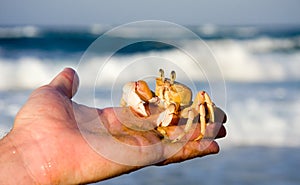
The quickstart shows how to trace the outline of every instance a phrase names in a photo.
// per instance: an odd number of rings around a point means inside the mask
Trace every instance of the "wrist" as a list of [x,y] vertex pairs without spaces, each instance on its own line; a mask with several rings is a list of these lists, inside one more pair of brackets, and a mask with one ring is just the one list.
[[1,153],[0,158],[0,162],[1,166],[0,171],[0,184],[21,184],[19,183],[26,184],[34,184],[34,181],[32,177],[28,171],[27,167],[22,158],[22,157],[10,138],[10,135],[6,135],[3,139],[0,140],[0,149]]

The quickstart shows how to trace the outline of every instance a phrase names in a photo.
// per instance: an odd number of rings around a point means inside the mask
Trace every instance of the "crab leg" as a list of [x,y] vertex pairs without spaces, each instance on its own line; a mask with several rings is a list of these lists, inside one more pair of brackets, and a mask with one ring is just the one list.
[[[190,130],[194,120],[195,116],[199,113],[200,119],[200,132],[199,136],[195,139],[194,138],[195,141],[199,140],[203,138],[206,130],[206,126],[207,122],[206,123],[206,118],[207,114],[209,116],[209,120],[210,122],[214,122],[214,111],[213,107],[214,105],[207,93],[203,91],[199,91],[195,99],[193,104],[189,107],[181,111],[181,116],[188,119],[183,133],[182,133],[174,140],[171,142],[176,142],[183,138]],[[206,109],[207,107],[207,111],[206,113]]]
[[209,116],[209,120],[212,122],[214,122],[215,118],[214,117],[214,110],[213,106],[214,108],[214,103],[212,102],[210,98],[206,92],[202,91],[202,92],[204,95],[204,100],[206,103],[208,111]]
[[[188,119],[183,132],[175,139],[171,142],[174,143],[182,139],[190,130],[193,123],[193,122],[195,115],[195,114],[192,108],[190,107],[185,109],[184,109],[181,114],[182,117],[187,117]],[[187,110],[187,114],[186,112]]]
[[[213,107],[214,105],[207,93],[204,91],[200,91],[197,95],[196,99],[197,99],[199,109],[200,119],[200,126],[201,124],[200,135],[194,140],[196,141],[202,139],[204,136],[206,128],[206,117],[208,113],[210,123],[211,122],[214,122],[214,111]],[[206,109],[207,107],[207,112],[206,112],[205,108]],[[195,101],[194,104],[196,101],[195,99]],[[206,108],[205,106],[206,103]],[[197,107],[196,108],[197,110]]]
[[166,110],[161,113],[160,114],[157,120],[157,126],[161,126],[164,127],[168,126],[171,122],[173,117],[173,113],[175,112],[175,105],[173,104],[171,104]]
[[200,104],[199,110],[200,118],[200,126],[201,124],[200,131],[200,135],[194,140],[196,141],[202,139],[205,133],[206,127],[205,108],[203,104]]

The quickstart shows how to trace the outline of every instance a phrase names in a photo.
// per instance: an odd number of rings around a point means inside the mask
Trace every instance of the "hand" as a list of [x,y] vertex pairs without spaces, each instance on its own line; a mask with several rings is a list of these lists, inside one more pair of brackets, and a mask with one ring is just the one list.
[[[54,78],[50,84],[36,89],[31,95],[26,103],[17,114],[12,131],[0,141],[0,149],[1,153],[0,160],[1,167],[0,172],[0,184],[15,184],[21,182],[25,184],[76,184],[100,181],[133,171],[149,165],[163,165],[175,162],[179,162],[196,157],[218,153],[219,147],[212,137],[224,137],[226,133],[222,123],[226,121],[226,117],[223,111],[216,109],[218,123],[207,125],[206,138],[199,141],[189,141],[173,143],[165,142],[159,133],[153,129],[144,129],[143,125],[150,125],[151,119],[140,120],[131,120],[129,109],[117,108],[96,109],[75,103],[71,99],[78,89],[79,80],[75,72],[71,69],[67,68]],[[180,131],[182,127],[170,127],[167,131],[171,136]],[[192,137],[196,132],[187,134],[187,138]]]

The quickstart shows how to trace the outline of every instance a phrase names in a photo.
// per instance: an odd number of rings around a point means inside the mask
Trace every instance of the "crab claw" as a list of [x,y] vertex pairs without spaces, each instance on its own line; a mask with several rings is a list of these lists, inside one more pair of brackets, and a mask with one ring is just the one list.
[[136,82],[135,83],[135,90],[138,95],[143,101],[148,102],[151,98],[152,100],[153,95],[150,89],[145,81],[141,80],[140,80]]
[[174,116],[174,114],[176,110],[176,106],[174,104],[170,104],[166,110],[161,113],[160,114],[157,120],[157,126],[167,127],[168,126],[172,123]]
[[136,113],[141,116],[146,117],[150,115],[150,113],[147,107],[146,106],[148,100],[152,98],[152,93],[145,81],[139,81],[137,82],[130,82],[124,85],[123,90],[123,95],[121,101],[121,106],[128,106]]

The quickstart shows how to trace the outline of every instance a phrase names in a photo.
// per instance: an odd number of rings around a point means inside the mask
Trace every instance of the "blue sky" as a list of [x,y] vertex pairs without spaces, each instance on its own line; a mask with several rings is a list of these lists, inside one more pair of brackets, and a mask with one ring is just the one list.
[[121,24],[133,21],[149,19],[164,20],[186,25],[216,24],[227,25],[286,24],[300,24],[300,0],[152,0],[148,1],[144,0],[74,0],[0,0],[0,25],[16,25],[20,24],[41,25],[80,25],[103,24]]

